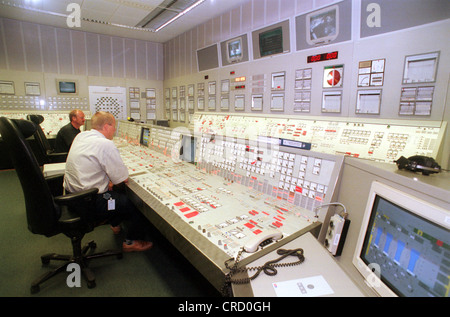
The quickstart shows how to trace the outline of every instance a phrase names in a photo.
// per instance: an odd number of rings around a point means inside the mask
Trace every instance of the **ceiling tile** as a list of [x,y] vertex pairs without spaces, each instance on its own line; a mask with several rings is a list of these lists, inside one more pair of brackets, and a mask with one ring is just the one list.
[[81,8],[81,18],[84,19],[92,20],[102,22],[109,22],[110,19],[113,13],[112,12],[108,12],[90,9],[89,10]]
[[42,8],[44,11],[60,13],[61,14],[68,14],[71,12],[67,11],[67,6],[71,3],[76,3],[80,5],[80,7],[83,1],[84,0],[44,0],[46,1],[42,1]]
[[151,12],[150,11],[132,7],[121,5],[111,17],[109,22],[114,23],[130,26],[134,26],[133,27],[147,15]]
[[95,0],[84,0],[82,6],[81,5],[82,10],[87,11],[91,11],[91,10],[99,12],[103,12],[103,15],[107,15],[111,16],[117,9],[119,7],[119,3],[114,2],[116,1]]

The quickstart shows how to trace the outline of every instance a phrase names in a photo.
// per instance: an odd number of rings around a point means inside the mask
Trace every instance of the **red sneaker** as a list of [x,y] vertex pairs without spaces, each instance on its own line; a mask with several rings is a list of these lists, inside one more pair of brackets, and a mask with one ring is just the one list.
[[149,250],[151,247],[152,249],[153,244],[152,242],[139,240],[134,240],[131,244],[127,244],[125,241],[123,244],[123,252],[137,252]]

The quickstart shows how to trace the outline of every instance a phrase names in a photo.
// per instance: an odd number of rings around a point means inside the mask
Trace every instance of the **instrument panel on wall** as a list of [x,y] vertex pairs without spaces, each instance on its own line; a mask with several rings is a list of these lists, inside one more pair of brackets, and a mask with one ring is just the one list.
[[311,151],[333,154],[342,154],[377,161],[391,163],[400,156],[422,155],[436,157],[438,153],[446,126],[446,122],[410,122],[406,123],[397,121],[389,123],[379,122],[343,121],[320,118],[302,119],[292,118],[288,119],[274,116],[260,117],[248,115],[195,113],[191,127],[194,133],[206,133],[224,135],[231,137],[256,136],[264,136],[302,142],[311,144]]

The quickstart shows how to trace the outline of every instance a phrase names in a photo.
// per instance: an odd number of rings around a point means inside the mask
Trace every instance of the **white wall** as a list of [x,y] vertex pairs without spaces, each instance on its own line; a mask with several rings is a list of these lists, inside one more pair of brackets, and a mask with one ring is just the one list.
[[[41,94],[39,98],[48,103],[48,97],[58,97],[56,89],[56,79],[75,80],[78,84],[78,92],[74,97],[76,101],[65,109],[61,106],[58,110],[64,111],[76,108],[84,107],[85,97],[89,106],[89,86],[115,86],[128,87],[138,87],[142,93],[147,88],[155,88],[157,92],[157,102],[162,101],[163,69],[163,45],[158,43],[97,34],[36,24],[4,18],[0,18],[0,80],[14,81],[15,97],[25,97],[24,82],[36,82],[40,84]],[[145,99],[141,99],[141,118],[145,119],[146,111]],[[11,107],[5,107],[0,99],[0,110],[10,111]],[[162,111],[157,103],[157,117],[162,117]],[[46,105],[38,111],[54,111]],[[21,106],[19,111],[30,110]]]

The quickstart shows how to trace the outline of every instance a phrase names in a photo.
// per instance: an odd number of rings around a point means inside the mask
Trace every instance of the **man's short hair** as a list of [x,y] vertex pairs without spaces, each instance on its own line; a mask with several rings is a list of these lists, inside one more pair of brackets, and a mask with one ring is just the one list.
[[91,119],[91,124],[92,128],[98,130],[102,130],[102,129],[105,124],[109,124],[113,125],[115,123],[115,119],[113,115],[110,113],[102,111],[99,111],[94,114]]
[[69,118],[71,122],[73,121],[71,120],[77,116],[78,109],[76,109],[72,110],[69,114]]

